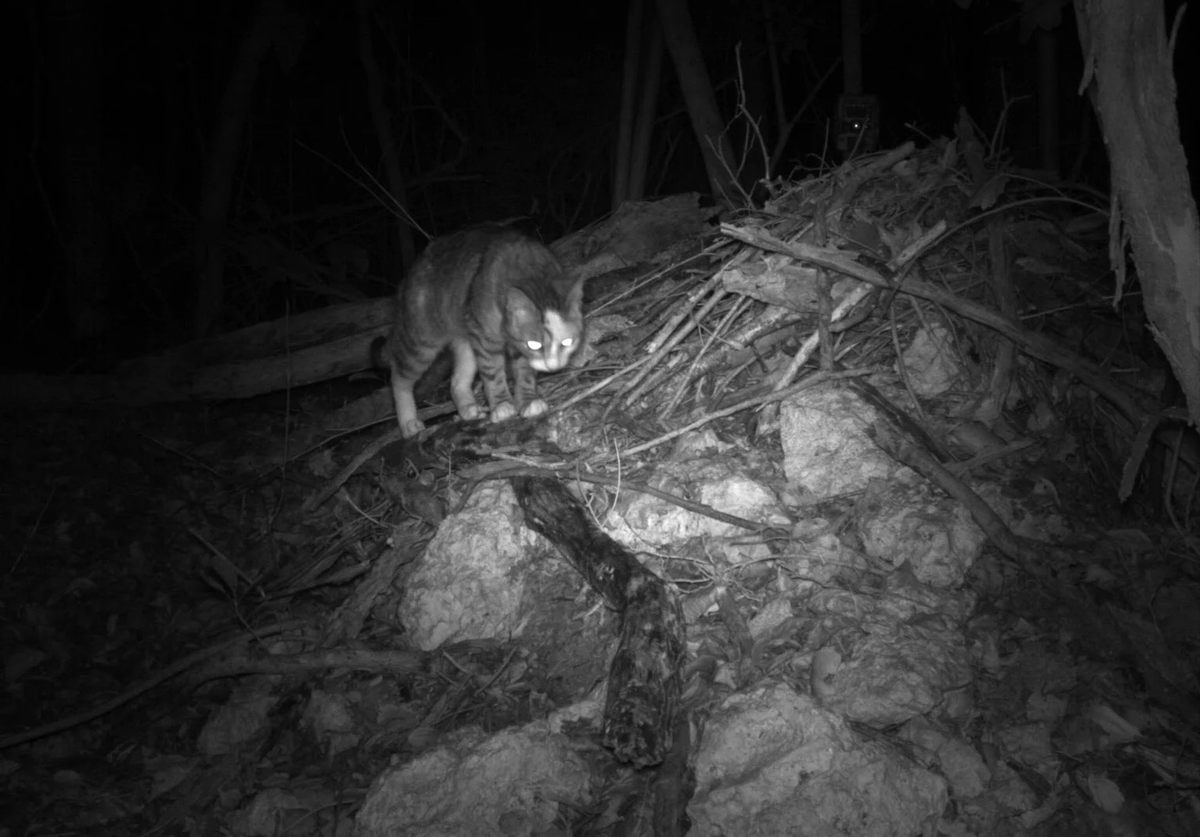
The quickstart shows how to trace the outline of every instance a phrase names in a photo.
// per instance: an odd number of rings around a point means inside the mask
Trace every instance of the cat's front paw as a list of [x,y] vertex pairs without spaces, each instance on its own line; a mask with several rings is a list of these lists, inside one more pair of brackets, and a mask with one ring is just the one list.
[[545,414],[548,409],[547,403],[542,398],[535,398],[523,407],[521,415],[526,418],[533,418]]
[[482,410],[478,405],[472,402],[471,404],[459,408],[458,411],[461,419],[465,421],[474,421],[482,418]]
[[516,409],[511,401],[505,401],[493,406],[491,413],[491,421],[494,423],[505,421],[516,416]]
[[406,421],[400,421],[402,435],[405,439],[409,439],[419,435],[425,428],[425,424],[419,419],[413,418]]

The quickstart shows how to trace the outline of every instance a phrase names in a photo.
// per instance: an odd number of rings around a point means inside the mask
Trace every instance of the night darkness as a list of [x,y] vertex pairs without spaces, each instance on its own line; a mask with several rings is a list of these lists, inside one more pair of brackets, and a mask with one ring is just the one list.
[[[1196,333],[1195,225],[1199,9],[1183,17],[1174,54],[1178,120],[1193,190],[1185,194],[1167,106],[1155,33],[1139,27],[1163,1],[1170,27],[1182,0],[1086,0],[1085,11],[1136,12],[1128,29],[1101,19],[1102,102],[1115,168],[1087,96],[1072,0],[646,0],[506,3],[459,0],[26,0],[7,16],[0,319],[0,660],[0,837],[41,834],[975,834],[1199,834],[1200,716],[1200,450],[1193,370],[1174,339]],[[626,43],[678,32],[685,3],[726,135],[702,149],[693,124],[697,72],[678,74],[667,50],[642,134],[630,128]],[[842,8],[861,7],[861,109],[880,118],[848,132]],[[429,239],[490,220],[520,228],[467,233],[427,251],[400,301],[394,291]],[[723,179],[710,151],[728,139],[738,172]],[[873,156],[849,154],[845,137],[871,135]]]
[[[9,77],[3,249],[5,362],[13,369],[92,371],[189,338],[196,270],[193,253],[201,184],[225,87],[257,4],[240,2],[95,4],[59,0],[27,5],[9,26],[16,74]],[[520,218],[547,241],[600,217],[610,209],[612,154],[621,88],[625,3],[482,4],[449,0],[431,3],[376,3],[370,12],[370,35],[412,218],[432,235],[482,220]],[[354,4],[292,0],[253,81],[252,103],[242,131],[227,219],[226,297],[211,331],[221,331],[352,298],[387,295],[404,270],[394,217],[362,185],[370,176],[383,180],[379,142],[369,114]],[[1014,165],[1036,167],[1034,48],[1017,3],[992,0],[863,1],[864,88],[881,97],[881,146],[948,135],[959,107],[965,107],[987,136],[994,132],[1009,99],[1003,143]],[[737,105],[735,46],[740,45],[747,106],[771,138],[777,131],[766,46],[769,37],[778,53],[784,110],[791,115],[841,53],[837,1],[711,0],[690,6],[724,118]],[[1107,167],[1102,141],[1077,90],[1081,59],[1070,4],[1057,28],[1062,172],[1105,189]],[[669,59],[661,81],[647,189],[652,196],[706,188],[706,179]],[[86,155],[86,198],[93,203],[90,259],[102,286],[93,302],[100,319],[83,329],[68,315],[75,292],[64,250],[72,231],[67,160]],[[776,176],[800,177],[830,158],[826,131],[842,81],[839,68],[819,90],[791,136]],[[348,246],[369,268],[334,282],[319,271]],[[1188,101],[1192,50],[1179,48],[1176,61],[1181,101]],[[1191,110],[1180,107],[1185,140],[1195,134]]]

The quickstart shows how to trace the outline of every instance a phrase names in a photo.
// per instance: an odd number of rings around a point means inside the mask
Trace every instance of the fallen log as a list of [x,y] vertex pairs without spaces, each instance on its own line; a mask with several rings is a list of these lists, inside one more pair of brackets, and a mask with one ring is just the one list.
[[686,654],[686,626],[677,597],[663,581],[642,566],[629,552],[593,524],[583,509],[560,482],[552,478],[514,477],[511,481],[528,526],[554,543],[567,560],[621,617],[620,643],[610,667],[603,727],[603,742],[620,760],[644,767],[661,763],[672,748],[680,706],[681,672]]
[[389,297],[337,305],[256,325],[208,339],[196,341],[122,364],[114,373],[106,375],[62,375],[10,374],[0,376],[0,398],[6,403],[29,405],[129,405],[211,399],[240,399],[324,381],[370,368],[370,344],[376,337],[385,335],[393,315]]
[[[107,375],[0,374],[0,403],[25,406],[133,406],[184,401],[242,399],[337,378],[372,368],[370,344],[386,334],[394,312],[389,296],[346,303],[281,318],[131,360]],[[695,246],[710,210],[702,209],[693,193],[653,201],[625,204],[609,219],[555,241],[551,247],[570,270],[590,278],[604,272],[662,259],[673,246]]]

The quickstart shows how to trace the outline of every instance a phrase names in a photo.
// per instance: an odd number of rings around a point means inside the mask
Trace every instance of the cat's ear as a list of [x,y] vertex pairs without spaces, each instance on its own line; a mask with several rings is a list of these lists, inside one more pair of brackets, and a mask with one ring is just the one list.
[[568,279],[564,298],[568,312],[581,312],[584,286],[584,277],[582,277]]
[[505,312],[509,323],[527,326],[540,323],[541,319],[541,314],[535,305],[526,294],[515,288],[509,287],[506,292],[505,299]]

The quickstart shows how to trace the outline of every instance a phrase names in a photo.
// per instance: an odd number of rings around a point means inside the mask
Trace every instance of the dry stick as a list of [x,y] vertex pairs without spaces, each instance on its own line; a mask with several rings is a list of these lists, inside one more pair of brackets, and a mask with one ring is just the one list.
[[[668,325],[674,330],[672,334],[663,328],[647,348],[647,352],[653,356],[657,362],[667,356],[699,323],[728,292],[723,287],[723,271],[720,271],[701,287],[702,292],[711,294],[699,311],[694,312],[690,309],[703,295],[698,296],[694,294],[689,298],[688,303],[680,313],[676,315]],[[632,403],[656,382],[649,375],[653,368],[652,364],[636,379],[627,386],[622,399],[625,404]],[[679,325],[686,318],[686,323]]]
[[623,367],[613,374],[586,388],[554,408],[551,413],[560,412],[588,398],[607,387],[617,379],[634,371],[652,362],[653,357],[644,357],[633,363]]
[[615,405],[625,394],[637,387],[653,368],[682,337],[686,336],[687,330],[669,345],[665,345],[672,333],[690,314],[692,309],[706,294],[723,285],[723,275],[725,271],[749,258],[749,253],[744,251],[735,254],[707,281],[689,295],[685,303],[680,307],[680,311],[669,319],[647,345],[645,351],[653,358],[653,362],[632,380],[628,382],[610,407]]
[[250,657],[238,657],[211,663],[199,672],[200,681],[205,681],[246,674],[272,674],[283,675],[303,673],[318,673],[336,669],[389,673],[404,675],[415,674],[421,670],[427,655],[421,652],[401,650],[374,650],[358,648],[330,648],[318,651]]
[[311,512],[327,500],[366,462],[374,458],[386,447],[404,438],[400,428],[396,427],[371,442],[319,491],[308,498],[302,505],[302,511],[306,513]]
[[[327,436],[321,437],[319,441],[314,442],[304,449],[295,453],[286,452],[280,465],[287,465],[302,459],[340,439],[351,436],[376,425],[396,421],[393,415],[385,415],[366,422],[334,432]],[[259,476],[264,477],[271,472],[279,470],[280,466],[272,464],[267,471],[262,472]]]
[[[307,499],[302,506],[302,511],[311,512],[330,498],[365,463],[378,455],[382,450],[390,445],[403,440],[403,435],[399,428],[393,429],[374,440],[355,457],[319,491]],[[620,370],[613,375],[588,388],[556,408],[555,413],[584,399],[606,387],[615,379],[649,363],[654,358],[643,358],[637,362]]]
[[303,620],[292,620],[247,632],[191,654],[169,665],[164,669],[96,707],[21,733],[0,737],[0,750],[26,743],[58,733],[89,722],[105,715],[130,702],[146,692],[177,676],[192,667],[249,640],[261,639],[301,627],[307,623]]
[[834,370],[834,354],[833,337],[831,327],[833,320],[832,279],[829,272],[825,270],[819,270],[817,278],[818,300],[818,342],[821,350],[820,367],[821,371],[830,372]]
[[215,563],[219,565],[217,572],[222,581],[226,583],[228,587],[235,587],[225,580],[231,576],[235,576],[243,582],[248,588],[253,589],[258,584],[246,574],[239,566],[208,540],[197,530],[189,525],[187,530],[210,554]]
[[1130,450],[1124,466],[1117,496],[1121,502],[1126,501],[1132,494],[1137,476],[1159,425],[1164,418],[1176,418],[1186,421],[1186,417],[1179,415],[1179,410],[1166,410],[1158,414],[1150,416],[1143,422],[1130,445]]
[[673,332],[691,313],[692,309],[700,300],[714,289],[721,286],[723,279],[723,273],[726,267],[722,267],[702,285],[691,292],[678,312],[669,319],[658,331],[645,348],[646,353],[652,355],[658,353]]
[[368,575],[356,585],[352,594],[345,599],[323,628],[322,645],[328,646],[357,639],[368,619],[370,611],[374,604],[391,589],[401,568],[414,559],[424,550],[424,543],[419,542],[393,546],[371,563]]
[[782,306],[766,305],[765,309],[736,332],[725,340],[723,348],[699,362],[694,371],[695,376],[701,376],[719,366],[723,366],[730,353],[741,351],[751,347],[759,338],[778,328],[783,321],[797,316],[795,312]]
[[[801,368],[808,360],[819,344],[819,332],[813,332],[805,340],[789,364],[781,378],[773,385],[773,390],[777,392],[790,385]],[[832,313],[831,322],[835,322],[841,319],[863,299],[873,291],[869,285],[863,284],[853,289],[837,304]]]
[[[991,217],[986,223],[990,269],[990,284],[1001,314],[1016,323],[1019,317],[1019,304],[1011,273],[999,217]],[[997,350],[987,394],[973,411],[975,418],[991,426],[1003,410],[1012,381],[1016,349],[1012,341],[1001,341]]]
[[[785,122],[781,119],[782,128],[779,133],[771,158],[771,170],[778,170],[780,164],[789,147],[788,141],[792,132],[801,119],[807,112],[820,93],[824,85],[841,63],[842,59],[838,56],[810,87],[804,99],[790,119]],[[767,40],[773,44],[774,38]],[[765,10],[769,3],[763,6]]]
[[637,278],[626,288],[621,289],[589,308],[589,316],[593,316],[629,297],[660,279],[669,272],[677,270],[691,262],[712,254],[721,249],[728,247],[728,243],[719,239],[717,242],[706,247],[697,253],[679,261],[664,265],[661,269]]
[[[661,358],[671,353],[692,331],[696,329],[712,310],[728,293],[723,287],[717,287],[705,303],[659,350],[657,356]],[[660,369],[656,375],[649,375],[637,386],[623,396],[624,404],[632,404],[653,388],[665,385],[667,379],[676,377],[679,372],[673,372],[682,360],[681,358],[672,358],[665,369]]]
[[740,296],[711,334],[697,353],[686,373],[682,376],[674,394],[668,402],[658,413],[660,420],[670,415],[674,410],[685,393],[691,381],[695,379],[695,374],[701,360],[708,352],[712,345],[735,318],[743,312],[751,300],[745,296]]
[[[896,360],[896,370],[902,386],[907,393],[911,404],[917,413],[919,421],[924,425],[927,421],[927,417],[915,392],[910,382],[907,367],[903,360],[904,356],[900,341],[900,337],[895,310],[896,305],[888,305],[888,315],[889,329]],[[910,298],[908,300],[912,306],[915,316],[921,323],[922,327],[926,327],[922,314],[916,302]]]
[[954,476],[921,447],[897,436],[882,421],[872,425],[870,435],[881,448],[898,461],[906,465],[939,487],[955,500],[964,506],[974,521],[1000,551],[1013,560],[1028,574],[1045,582],[1045,572],[1038,569],[1037,554],[1031,545],[1016,536],[993,509],[974,491],[961,480]]
[[[818,373],[785,389],[750,398],[731,406],[706,415],[686,425],[650,441],[623,451],[624,456],[640,453],[658,446],[715,420],[732,415],[743,410],[782,400],[809,387],[827,381],[860,376],[870,374],[872,370],[845,370],[834,374]],[[611,460],[611,456],[607,455],[593,460],[589,460],[588,464],[594,465]]]
[[943,465],[950,474],[961,479],[974,470],[991,462],[1006,458],[1031,447],[1035,444],[1033,440],[1027,439],[1021,441],[1009,443],[1001,447],[984,452],[966,460],[947,463]]
[[[688,511],[753,532],[758,532],[770,527],[768,524],[750,520],[718,510],[706,504],[700,503],[640,482],[614,478],[595,474],[587,474],[577,471],[570,474],[570,478],[582,482],[600,485],[615,489],[619,487],[631,491],[648,494],[678,506]],[[543,475],[557,475],[555,471],[544,471]]]
[[[915,142],[909,141],[902,145],[861,165],[852,166],[853,171],[840,187],[825,216],[828,217],[837,215],[846,206],[862,184],[879,173],[891,168],[912,154],[915,149]],[[844,163],[843,170],[848,166]]]
[[[819,345],[820,335],[819,330],[810,335],[804,342],[781,377],[773,387],[777,391],[789,385]],[[946,230],[944,222],[940,222],[902,251],[894,260],[894,269],[909,263],[924,249]],[[851,290],[836,306],[831,316],[830,323],[836,322],[842,319],[871,292],[871,287],[864,285]],[[759,246],[765,246],[754,239],[760,234],[786,247],[790,246],[759,231],[750,231],[727,224],[721,224],[721,232],[736,239]],[[841,260],[857,265],[857,263],[849,260],[839,251],[826,248],[812,248],[820,252],[839,254]],[[847,272],[836,266],[815,262],[821,266],[842,273]],[[846,273],[854,278],[863,278],[852,273]]]
[[720,511],[712,507],[643,483],[585,472],[569,463],[551,467],[511,460],[505,463],[494,463],[503,467],[490,468],[476,479],[468,491],[472,492],[479,483],[490,480],[507,479],[517,476],[537,476],[573,480],[578,482],[599,485],[620,490],[628,490],[656,497],[691,512],[753,532],[759,532],[771,528],[769,524],[758,522]]
[[[1145,415],[1127,391],[1117,384],[1099,367],[1042,335],[1028,331],[987,307],[959,297],[952,293],[912,277],[906,278],[902,287],[898,287],[876,271],[849,258],[840,251],[798,243],[785,243],[761,231],[745,229],[723,224],[720,230],[726,235],[757,247],[829,268],[885,289],[902,291],[937,303],[960,315],[983,325],[1022,345],[1029,354],[1071,372],[1083,382],[1115,405],[1130,420],[1139,425]],[[912,250],[911,245],[898,257],[897,262]]]
[[[366,462],[374,457],[383,449],[394,443],[402,441],[404,437],[397,427],[375,440],[336,475],[317,493],[309,497],[302,506],[303,511],[310,512],[330,498]],[[454,405],[447,403],[418,409],[417,417],[423,420],[455,412]],[[340,437],[391,419],[383,418],[342,433],[336,434],[311,447],[300,456],[317,449]]]

